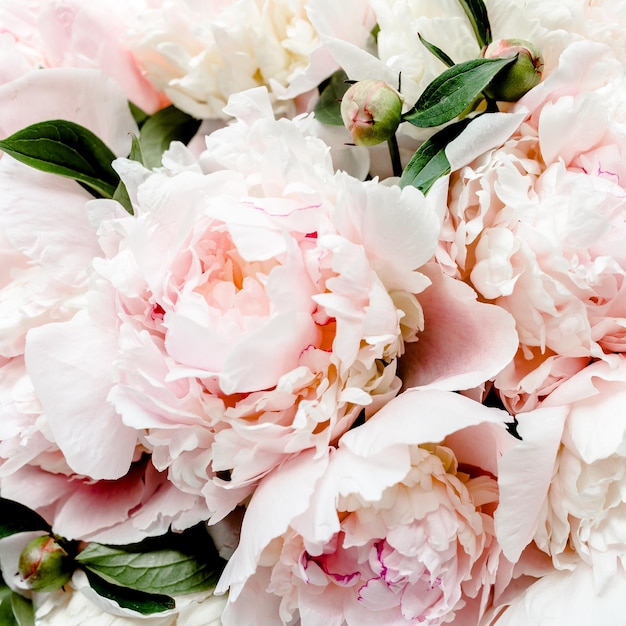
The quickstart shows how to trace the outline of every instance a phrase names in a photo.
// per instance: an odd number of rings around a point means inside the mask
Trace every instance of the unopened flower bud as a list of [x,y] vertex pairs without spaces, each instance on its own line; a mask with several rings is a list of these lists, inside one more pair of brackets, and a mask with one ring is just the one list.
[[492,98],[500,101],[515,102],[540,82],[544,66],[543,57],[533,44],[527,41],[519,39],[503,39],[494,41],[483,50],[483,57],[491,59],[500,58],[509,58],[517,55],[517,60],[511,65],[505,68],[498,74],[485,91]]
[[18,566],[19,573],[22,578],[32,590],[42,592],[56,591],[68,582],[72,574],[71,560],[66,552],[53,537],[46,535],[36,538],[27,544],[20,555]]
[[363,146],[371,146],[388,140],[394,135],[401,121],[402,104],[403,100],[401,95],[385,82],[378,80],[365,80],[353,84],[346,92],[341,103],[341,113],[344,124],[351,134],[354,143]]

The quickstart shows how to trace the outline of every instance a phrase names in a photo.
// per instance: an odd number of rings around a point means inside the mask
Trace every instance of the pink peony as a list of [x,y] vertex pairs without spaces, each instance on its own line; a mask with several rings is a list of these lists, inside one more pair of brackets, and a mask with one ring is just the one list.
[[613,575],[626,572],[626,553],[622,526],[626,507],[626,423],[623,418],[622,409],[626,394],[626,360],[621,355],[612,357],[610,363],[599,361],[587,367],[560,386],[535,410],[517,416],[522,440],[503,456],[500,469],[501,506],[496,515],[497,534],[508,558],[516,560],[530,541],[548,555],[557,569],[571,569],[582,561],[593,569],[595,593],[602,593]]
[[511,113],[527,117],[502,145],[479,156],[451,177],[449,211],[442,230],[437,258],[447,272],[470,283],[484,300],[498,304],[514,316],[520,340],[519,353],[512,363],[494,381],[507,407],[513,412],[531,410],[560,384],[591,361],[625,349],[626,303],[626,260],[620,243],[625,237],[623,214],[626,203],[624,159],[626,152],[623,129],[623,96],[625,83],[622,68],[602,45],[583,42],[570,46],[562,56],[558,69],[514,107]]
[[[53,524],[54,531],[70,538],[96,539],[122,543],[165,532],[171,524],[181,529],[200,520],[207,512],[196,497],[178,492],[163,473],[156,470],[137,443],[137,434],[113,413],[84,414],[80,427],[68,433],[65,423],[65,406],[84,407],[85,398],[97,392],[99,369],[80,375],[74,370],[62,384],[63,402],[51,406],[35,389],[33,381],[47,372],[39,373],[38,364],[24,361],[27,338],[44,328],[70,320],[86,306],[89,265],[101,249],[84,207],[92,196],[73,181],[34,170],[4,155],[0,161],[0,256],[3,261],[0,274],[0,481],[3,497],[18,500],[39,511]],[[64,118],[82,124],[98,135],[120,156],[129,153],[130,133],[137,132],[124,94],[114,82],[96,70],[62,69],[34,71],[0,87],[0,115],[3,137],[39,120]],[[76,455],[85,455],[106,465],[102,473],[88,475],[74,464]],[[98,438],[98,445],[86,450],[75,443],[84,429]],[[82,345],[78,334],[63,339],[67,348]],[[120,481],[109,481],[113,471]],[[123,456],[122,467],[115,459]]]
[[538,580],[522,592],[515,595],[507,604],[507,608],[493,621],[484,622],[485,626],[543,626],[586,626],[590,624],[618,625],[626,611],[626,598],[624,591],[626,584],[626,575],[622,569],[611,579],[601,593],[595,592],[593,584],[593,570],[587,564],[581,563],[571,570],[552,571]]
[[[164,157],[164,167],[151,172],[130,161],[116,161],[134,201],[136,216],[128,216],[115,202],[95,201],[89,207],[104,256],[94,260],[88,308],[69,321],[40,328],[28,336],[27,360],[40,399],[59,424],[58,442],[73,470],[97,478],[114,478],[126,473],[133,456],[104,432],[111,424],[135,430],[153,462],[184,492],[203,496],[216,521],[246,499],[265,476],[291,456],[311,448],[321,458],[361,414],[368,417],[400,390],[397,365],[408,344],[421,338],[425,323],[420,297],[432,282],[440,297],[425,298],[433,324],[444,314],[451,332],[437,332],[418,354],[424,370],[414,360],[406,384],[469,388],[482,383],[508,363],[517,343],[510,316],[497,307],[477,303],[472,289],[426,265],[435,249],[439,223],[435,209],[437,194],[428,202],[419,191],[359,181],[332,168],[326,144],[301,132],[297,122],[274,119],[267,93],[260,88],[233,98],[227,111],[240,121],[207,137],[207,149],[198,163],[183,146],[174,144]],[[467,331],[488,348],[473,354],[458,351],[457,334]],[[68,399],[63,389],[79,374],[84,380],[80,401]],[[102,415],[101,425],[85,424],[86,413]],[[103,445],[109,456],[88,454],[88,450]],[[501,339],[491,345],[485,340],[488,331]],[[77,345],[67,345],[66,336],[81,338]],[[489,330],[482,325],[485,314],[493,325]]]
[[461,623],[476,623],[488,603],[497,568],[502,581],[508,581],[509,564],[502,558],[494,536],[493,513],[498,501],[497,457],[511,443],[501,421],[504,414],[447,391],[408,391],[393,399],[365,424],[345,434],[328,461],[303,453],[266,478],[253,496],[243,521],[240,545],[228,563],[217,590],[230,589],[229,603],[223,617],[224,625],[256,625],[256,615],[270,616],[262,623],[272,625],[300,623],[304,626],[345,626]]
[[167,104],[167,98],[149,83],[129,47],[127,32],[134,20],[138,18],[146,8],[146,2],[142,0],[106,2],[106,4],[76,0],[37,0],[25,3],[20,0],[4,0],[0,8],[0,30],[8,38],[13,40],[16,53],[20,55],[22,62],[30,64],[31,69],[69,67],[101,70],[106,75],[114,80],[124,91],[128,99],[147,112],[151,113]]

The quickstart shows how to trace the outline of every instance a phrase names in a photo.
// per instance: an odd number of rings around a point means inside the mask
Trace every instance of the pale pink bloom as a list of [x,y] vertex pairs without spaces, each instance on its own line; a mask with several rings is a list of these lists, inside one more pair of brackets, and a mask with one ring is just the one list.
[[624,591],[626,584],[626,573],[621,568],[608,582],[600,594],[594,589],[593,580],[594,573],[591,567],[581,561],[572,570],[558,570],[548,573],[522,592],[516,595],[507,602],[508,607],[498,618],[483,622],[480,626],[582,626],[592,624],[619,625],[626,610],[626,595]]
[[625,81],[621,66],[604,46],[587,42],[575,43],[563,53],[558,69],[514,106],[512,114],[527,117],[502,145],[483,154],[451,176],[449,212],[441,233],[437,258],[448,273],[469,282],[483,298],[504,308],[514,316],[521,344],[515,361],[494,381],[506,405],[513,412],[531,409],[562,382],[590,361],[625,349],[626,303],[625,281],[626,261],[621,243],[626,235],[623,214],[626,204],[624,160],[626,156],[623,109]]
[[17,53],[32,69],[68,67],[98,69],[119,84],[130,101],[150,113],[167,104],[167,98],[149,83],[129,47],[127,30],[135,19],[140,19],[147,7],[145,0],[116,0],[106,3],[75,0],[37,0],[25,3],[20,0],[3,0],[0,10],[0,32],[13,39]]
[[[44,326],[29,334],[27,355],[38,395],[58,427],[57,439],[72,469],[84,475],[112,478],[125,474],[130,458],[132,434],[137,430],[157,469],[168,470],[169,479],[186,493],[203,495],[216,521],[249,496],[261,479],[290,456],[311,448],[321,458],[362,412],[368,417],[398,392],[401,383],[395,371],[406,345],[419,339],[426,327],[419,299],[432,282],[440,296],[426,299],[433,326],[444,316],[450,332],[437,332],[419,353],[426,373],[408,359],[406,384],[450,389],[475,387],[496,374],[511,358],[518,343],[510,316],[497,307],[476,302],[476,292],[425,265],[434,251],[439,225],[436,193],[431,204],[418,191],[359,181],[333,169],[326,144],[303,133],[296,122],[274,119],[268,94],[260,88],[233,98],[227,111],[240,121],[207,137],[207,150],[198,163],[182,145],[173,145],[164,158],[164,168],[149,172],[133,161],[116,161],[135,204],[136,216],[128,216],[117,204],[104,201],[90,203],[93,221],[98,224],[103,257],[94,261],[88,309],[64,324]],[[62,391],[80,371],[84,392],[68,402]],[[467,353],[459,351],[457,327],[476,336]],[[102,415],[101,425],[85,424],[85,413]],[[86,450],[103,445],[108,456],[86,454]],[[80,339],[71,347],[64,338],[70,335]],[[491,347],[469,355],[480,343]],[[106,428],[122,430],[114,439]],[[487,336],[500,338],[488,345]]]
[[552,47],[560,38],[570,42],[581,40],[593,41],[609,45],[615,55],[622,63],[626,62],[626,6],[619,0],[595,0],[591,2],[584,0],[530,0],[524,3],[526,15],[532,20],[538,20],[542,27],[548,30],[552,36]]
[[615,355],[609,362],[597,361],[560,385],[536,410],[518,415],[518,431],[523,439],[504,455],[500,468],[501,507],[496,514],[497,533],[505,553],[512,560],[516,560],[531,541],[551,558],[556,569],[572,569],[579,560],[592,567],[595,592],[601,594],[614,575],[623,575],[626,559],[626,550],[624,546],[624,523],[626,508],[626,428],[622,409],[626,394],[626,362],[622,355]]
[[230,589],[229,603],[223,617],[224,624],[242,626],[256,624],[255,615],[260,614],[268,625],[300,623],[304,626],[339,626],[464,623],[475,624],[489,602],[497,572],[506,585],[511,566],[500,555],[501,551],[494,537],[493,512],[498,503],[497,460],[512,439],[503,428],[504,413],[484,406],[455,393],[435,391],[408,391],[391,400],[369,421],[344,435],[330,458],[317,459],[304,452],[268,476],[253,495],[243,521],[240,544],[227,565],[216,590]]
[[[55,366],[51,360],[25,363],[24,353],[28,334],[68,321],[87,306],[88,267],[101,249],[85,207],[91,196],[74,181],[34,170],[5,155],[0,160],[0,325],[0,478],[3,497],[18,500],[41,512],[59,534],[73,538],[94,538],[122,543],[165,532],[171,524],[183,528],[200,520],[207,513],[198,498],[180,493],[142,456],[145,450],[137,446],[137,434],[113,413],[84,414],[80,428],[67,429],[64,410],[68,404],[79,407],[98,390],[98,368],[81,375],[73,369],[61,385],[62,401],[51,405],[35,389],[33,381]],[[79,123],[98,135],[117,155],[126,155],[130,148],[130,133],[138,132],[121,89],[99,71],[61,68],[30,72],[0,88],[0,116],[3,136],[39,121],[62,118]],[[72,466],[75,455],[102,461],[105,467],[101,475],[87,474]],[[66,349],[90,349],[76,333],[63,338]],[[84,449],[77,442],[85,430],[92,433],[98,444]],[[113,471],[120,481],[96,480],[110,478]]]
[[[3,237],[2,256],[10,265],[3,265],[3,276],[0,285],[0,355],[10,360],[0,369],[3,421],[2,442],[0,446],[0,474],[9,474],[25,463],[33,462],[44,449],[56,450],[54,428],[42,414],[41,406],[23,362],[26,334],[45,324],[65,321],[85,306],[88,265],[99,250],[97,238],[87,218],[85,204],[92,196],[73,181],[32,169],[5,155],[0,161],[0,231]],[[3,134],[10,134],[29,124],[50,119],[64,118],[82,124],[98,135],[118,154],[123,155],[130,149],[129,132],[137,132],[124,96],[115,83],[98,72],[90,70],[57,69],[31,72],[0,88],[0,115]],[[58,88],[59,82],[64,85],[61,93]]]
[[324,48],[308,17],[309,6],[319,6],[336,32],[356,45],[365,45],[374,22],[368,2],[352,0],[339,3],[326,0],[212,0],[201,3],[176,0],[168,2],[157,2],[136,21],[131,44],[134,55],[138,58],[148,79],[181,109],[199,118],[226,118],[222,110],[232,94],[259,86],[266,86],[270,91],[277,112],[289,115],[306,109],[311,98],[317,95],[316,86],[339,67]]

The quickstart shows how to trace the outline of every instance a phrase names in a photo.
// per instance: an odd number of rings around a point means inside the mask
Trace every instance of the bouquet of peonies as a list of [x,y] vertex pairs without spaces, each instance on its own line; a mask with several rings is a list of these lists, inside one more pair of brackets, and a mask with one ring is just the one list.
[[1,626],[409,626],[554,626],[623,625],[626,604],[626,2],[620,0],[173,0],[1,0],[0,15],[0,622]]

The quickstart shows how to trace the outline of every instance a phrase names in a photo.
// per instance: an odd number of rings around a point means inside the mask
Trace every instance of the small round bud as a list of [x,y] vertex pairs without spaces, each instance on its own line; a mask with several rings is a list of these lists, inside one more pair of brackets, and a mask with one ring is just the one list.
[[372,146],[388,140],[394,135],[401,121],[402,105],[403,100],[401,95],[385,82],[378,80],[365,80],[353,84],[346,92],[341,103],[341,113],[344,124],[351,134],[353,142],[357,145],[366,146]]
[[531,89],[539,83],[542,75],[544,63],[542,55],[530,42],[519,39],[504,39],[494,41],[483,50],[483,57],[491,59],[500,58],[509,58],[517,55],[517,60],[498,74],[485,91],[487,95],[496,100],[509,102],[513,102],[518,100]]
[[50,535],[44,535],[36,538],[27,544],[20,555],[18,566],[19,573],[22,578],[33,591],[46,592],[58,590],[70,580],[72,573],[71,560],[65,550]]

